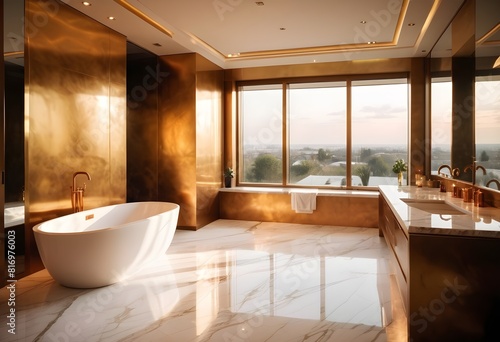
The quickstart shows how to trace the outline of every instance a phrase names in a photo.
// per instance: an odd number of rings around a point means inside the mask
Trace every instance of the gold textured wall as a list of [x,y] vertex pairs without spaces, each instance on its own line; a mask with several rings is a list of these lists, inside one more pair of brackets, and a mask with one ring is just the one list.
[[72,212],[70,192],[72,183],[72,176],[75,171],[87,171],[92,177],[91,182],[79,176],[78,184],[86,183],[87,187],[84,199],[84,209],[125,202],[126,196],[126,98],[126,38],[60,2],[26,0],[26,35],[25,96],[26,208],[27,273],[32,273],[41,267],[31,228],[37,223]]
[[175,202],[180,205],[180,210],[178,226],[182,228],[197,229],[218,218],[219,213],[218,198],[218,190],[221,186],[221,139],[223,71],[202,57],[193,53],[160,57],[160,72],[166,76],[159,88],[159,166],[158,195],[160,200]]
[[219,218],[219,208],[218,191],[221,186],[222,116],[223,71],[200,55],[196,55],[196,160],[197,226],[199,228]]
[[221,218],[226,219],[279,222],[309,224],[362,227],[373,228],[378,228],[378,197],[359,197],[337,196],[317,196],[316,210],[311,214],[296,213],[291,208],[291,199],[289,194],[252,193],[230,192],[220,192]]

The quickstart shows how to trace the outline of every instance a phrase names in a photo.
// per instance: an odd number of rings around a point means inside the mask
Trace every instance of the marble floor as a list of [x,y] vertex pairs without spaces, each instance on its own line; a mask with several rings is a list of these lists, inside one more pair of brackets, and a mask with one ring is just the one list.
[[[127,280],[113,285],[96,289],[73,289],[57,285],[45,270],[16,281],[14,295],[5,287],[1,289],[0,340],[5,341],[198,341],[402,341],[406,340],[404,319],[390,270],[387,246],[376,229],[337,227],[227,220],[219,220],[197,231],[178,230],[164,259],[156,261]],[[9,332],[8,304],[9,296],[15,300],[15,335]]]

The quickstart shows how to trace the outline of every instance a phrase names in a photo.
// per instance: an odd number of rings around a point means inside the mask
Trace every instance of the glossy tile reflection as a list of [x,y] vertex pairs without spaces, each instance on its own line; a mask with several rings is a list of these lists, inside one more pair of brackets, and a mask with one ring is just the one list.
[[[278,341],[390,341],[393,314],[390,275],[387,259],[387,247],[376,229],[350,228],[241,221],[219,220],[197,231],[177,231],[166,258],[157,261],[125,282],[93,290],[68,289],[55,283],[45,270],[18,281],[16,285],[16,335],[1,333],[11,341],[64,341]],[[7,307],[2,304],[0,324],[5,328]],[[8,290],[3,288],[1,294],[2,303],[7,302]]]

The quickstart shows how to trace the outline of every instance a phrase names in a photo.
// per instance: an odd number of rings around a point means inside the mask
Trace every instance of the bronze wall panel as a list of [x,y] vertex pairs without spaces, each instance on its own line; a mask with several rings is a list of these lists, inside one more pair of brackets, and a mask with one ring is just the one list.
[[472,164],[475,157],[475,65],[475,59],[473,55],[472,57],[452,57],[452,137],[451,164],[453,168],[458,168],[462,171],[457,178],[465,181],[472,182],[472,172],[462,172],[468,165]]
[[109,75],[109,81],[114,84],[120,85],[121,86],[126,85],[127,77],[127,43],[124,44],[124,39],[126,42],[126,37],[116,33],[110,29],[110,33],[108,35],[109,42],[109,46],[106,53],[108,57],[109,55],[108,62],[107,71]]
[[219,210],[218,191],[221,186],[222,140],[222,104],[223,82],[223,71],[202,57],[197,54],[196,95],[196,171],[197,177],[196,181],[197,187],[197,228],[201,227],[219,218]]
[[62,209],[71,209],[69,191],[72,181],[72,172],[85,170],[91,174],[92,180],[87,182],[86,199],[97,197],[108,197],[110,193],[109,169],[110,147],[110,100],[108,96],[109,88],[95,78],[65,69],[30,65],[29,119],[28,146],[28,165],[30,202],[32,206],[47,202],[56,203]]
[[395,58],[393,59],[381,59],[337,62],[301,64],[296,65],[274,66],[246,68],[225,70],[225,79],[228,81],[253,80],[280,78],[305,77],[314,77],[332,75],[352,75],[382,73],[397,73],[410,71],[412,58]]
[[[47,18],[43,25],[38,25],[33,33],[26,36],[26,114],[25,139],[26,161],[26,237],[28,266],[27,273],[31,273],[42,267],[38,255],[31,228],[37,223],[72,212],[70,192],[73,171],[88,171],[93,180],[78,178],[78,184],[87,183],[84,201],[84,209],[124,202],[126,193],[125,172],[125,73],[124,57],[116,58],[116,54],[125,54],[125,38],[59,2],[44,2],[28,0],[26,4],[26,32],[33,29],[32,25],[42,18]],[[112,74],[115,82],[109,82]]]
[[159,175],[158,186],[160,199],[180,204],[179,227],[190,229],[198,229],[219,217],[218,190],[221,186],[222,110],[223,71],[205,58],[195,54],[176,55],[160,57],[160,74],[165,76],[160,84],[159,93]]
[[317,206],[315,211],[311,214],[297,214],[291,208],[291,199],[289,194],[273,194],[251,193],[229,192],[222,192],[219,194],[221,210],[220,218],[226,219],[295,223],[363,227],[378,228],[378,197],[371,198],[355,197],[321,196],[317,196]]
[[8,62],[5,66],[5,120],[5,135],[4,139],[5,143],[5,172],[6,176],[5,191],[5,202],[13,202],[22,201],[24,186],[24,165],[25,161],[24,154],[24,67],[16,65]]
[[[126,153],[127,140],[126,127],[126,90],[125,79],[123,84],[110,83],[110,96],[109,101],[110,105],[109,114],[109,165],[110,196],[107,199],[107,204],[116,203],[122,203],[126,201],[127,184],[126,163],[127,156]],[[116,69],[126,70],[125,64]]]
[[[452,136],[451,165],[455,168],[459,168],[462,172],[466,166],[472,164],[475,154],[475,126],[474,122],[475,114],[475,34],[476,30],[475,19],[475,0],[468,0],[464,4],[453,20],[451,27],[452,29],[452,49],[453,53],[451,70],[452,80]],[[470,182],[472,181],[472,173],[461,172],[456,178]]]
[[84,15],[63,3],[54,0],[44,1],[36,1],[26,0],[26,17],[25,26],[26,38],[31,49],[35,49],[39,52],[30,56],[31,63],[67,69],[104,79],[108,82],[110,72],[111,58],[121,53],[120,49],[115,52],[110,51],[111,34],[117,37],[121,36],[98,22]]
[[159,176],[158,169],[159,134],[158,117],[158,87],[160,83],[155,83],[153,76],[158,64],[157,57],[151,53],[139,58],[130,59],[127,64],[127,202],[144,201],[158,201],[158,180]]
[[180,205],[180,209],[178,225],[182,227],[195,228],[196,224],[196,97],[196,59],[195,54],[182,54],[178,55],[160,57],[160,72],[169,74],[159,86],[159,163],[158,168],[159,176],[158,185],[159,199],[176,203]]

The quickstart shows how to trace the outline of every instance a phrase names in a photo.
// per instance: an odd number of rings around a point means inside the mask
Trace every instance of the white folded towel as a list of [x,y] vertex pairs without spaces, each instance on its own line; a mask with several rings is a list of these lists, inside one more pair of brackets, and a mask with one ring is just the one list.
[[296,213],[312,213],[316,208],[316,202],[317,190],[308,190],[310,189],[305,190],[300,189],[300,190],[290,190],[291,198],[291,206],[293,211],[294,209]]

